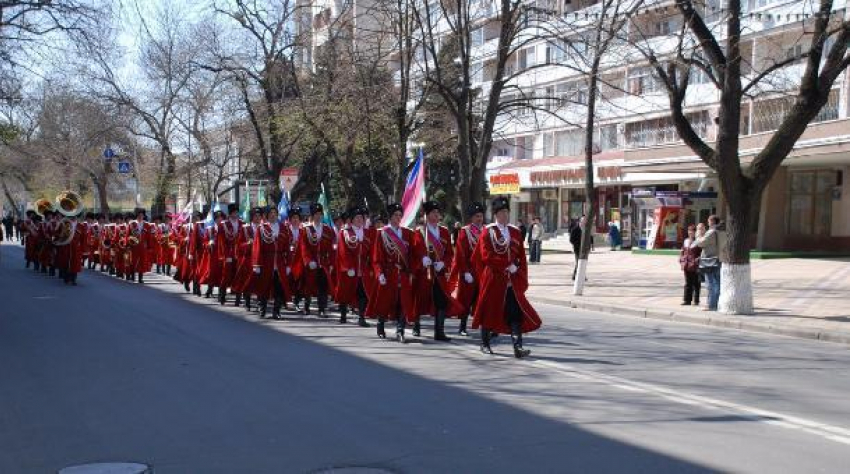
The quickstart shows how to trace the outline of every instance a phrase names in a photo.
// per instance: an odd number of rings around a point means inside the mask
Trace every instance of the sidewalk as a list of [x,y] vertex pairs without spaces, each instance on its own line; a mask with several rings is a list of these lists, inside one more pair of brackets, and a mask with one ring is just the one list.
[[[627,251],[610,252],[607,248],[592,252],[588,266],[588,277],[583,296],[573,296],[571,278],[574,261],[574,254],[544,253],[541,264],[529,266],[531,285],[527,295],[533,301],[617,314],[702,324],[850,344],[850,259],[795,259],[753,260],[752,265],[756,314],[751,316],[729,316],[714,312],[706,312],[696,307],[682,306],[684,279],[676,256],[662,255],[634,255]],[[703,285],[701,298],[703,305],[708,291]]]

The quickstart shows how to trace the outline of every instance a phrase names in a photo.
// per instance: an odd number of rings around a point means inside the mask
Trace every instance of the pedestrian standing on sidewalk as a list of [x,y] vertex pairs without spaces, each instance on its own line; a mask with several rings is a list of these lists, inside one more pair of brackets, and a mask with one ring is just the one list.
[[517,227],[518,227],[521,233],[522,241],[524,242],[529,234],[527,226],[526,225],[522,218],[518,219]]
[[622,244],[622,240],[621,235],[619,229],[617,225],[614,221],[610,221],[608,225],[608,229],[609,243],[612,251],[616,251]]
[[702,248],[702,253],[699,260],[699,270],[705,277],[706,282],[708,286],[708,299],[706,311],[716,311],[718,304],[720,293],[720,276],[721,262],[720,258],[721,248],[721,241],[719,232],[717,228],[719,221],[716,215],[710,215],[707,221],[709,229],[703,236],[696,238],[695,245]]
[[701,284],[698,271],[699,267],[699,259],[702,249],[695,245],[696,237],[696,226],[690,225],[687,230],[688,236],[685,240],[681,249],[679,261],[685,277],[684,296],[682,305],[699,305]]
[[573,221],[572,225],[569,231],[569,239],[572,246],[575,259],[575,264],[573,273],[572,278],[573,282],[575,280],[580,254],[581,249],[582,231],[583,233],[582,225],[577,221]]
[[533,219],[531,228],[529,232],[530,256],[530,263],[535,264],[541,263],[540,261],[542,250],[542,246],[543,228],[539,217],[534,217]]

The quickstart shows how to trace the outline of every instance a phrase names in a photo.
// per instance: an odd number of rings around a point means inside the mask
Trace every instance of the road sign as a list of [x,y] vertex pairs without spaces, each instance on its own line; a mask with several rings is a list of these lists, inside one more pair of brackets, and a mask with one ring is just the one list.
[[115,151],[112,148],[108,147],[107,147],[104,152],[104,157],[108,159],[111,159],[115,157],[116,155]]
[[285,190],[291,191],[297,183],[300,170],[297,168],[292,167],[290,168],[285,168],[281,169],[279,179],[279,183],[281,187],[287,189]]
[[118,162],[118,172],[121,173],[130,173],[132,170],[132,166],[130,162],[122,161],[123,162]]

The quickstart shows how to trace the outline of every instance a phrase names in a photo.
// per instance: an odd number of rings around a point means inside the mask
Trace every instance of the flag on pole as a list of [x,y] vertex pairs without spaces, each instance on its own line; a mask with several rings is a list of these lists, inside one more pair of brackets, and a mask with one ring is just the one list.
[[288,219],[288,212],[290,205],[289,196],[284,183],[281,179],[280,184],[281,198],[278,204],[279,223],[281,223]]
[[411,170],[407,178],[405,189],[401,203],[404,210],[402,221],[403,226],[411,227],[415,224],[417,215],[422,203],[426,200],[425,177],[425,166],[423,150],[420,147],[418,157]]
[[245,222],[249,222],[251,219],[250,213],[251,211],[250,186],[246,180],[245,198],[242,206],[243,206],[241,214],[242,214],[242,220]]
[[208,213],[204,223],[205,229],[209,229],[215,226],[214,213],[218,209],[218,204],[215,200],[211,205]]
[[318,199],[318,203],[323,206],[323,223],[324,223],[330,226],[335,230],[337,230],[331,217],[328,198],[323,183],[321,183],[321,193]]
[[267,199],[266,198],[265,187],[263,186],[258,186],[257,191],[257,196],[258,206],[263,207],[268,205]]
[[172,227],[176,228],[189,221],[191,217],[192,210],[194,202],[190,200],[179,214],[175,216],[172,220]]

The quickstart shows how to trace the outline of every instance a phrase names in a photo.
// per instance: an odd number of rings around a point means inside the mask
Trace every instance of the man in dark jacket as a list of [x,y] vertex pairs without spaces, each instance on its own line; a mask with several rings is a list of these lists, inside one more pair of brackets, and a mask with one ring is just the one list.
[[572,220],[572,224],[569,233],[569,239],[572,246],[575,258],[575,264],[572,279],[575,280],[581,248],[582,232],[582,226],[578,220]]

